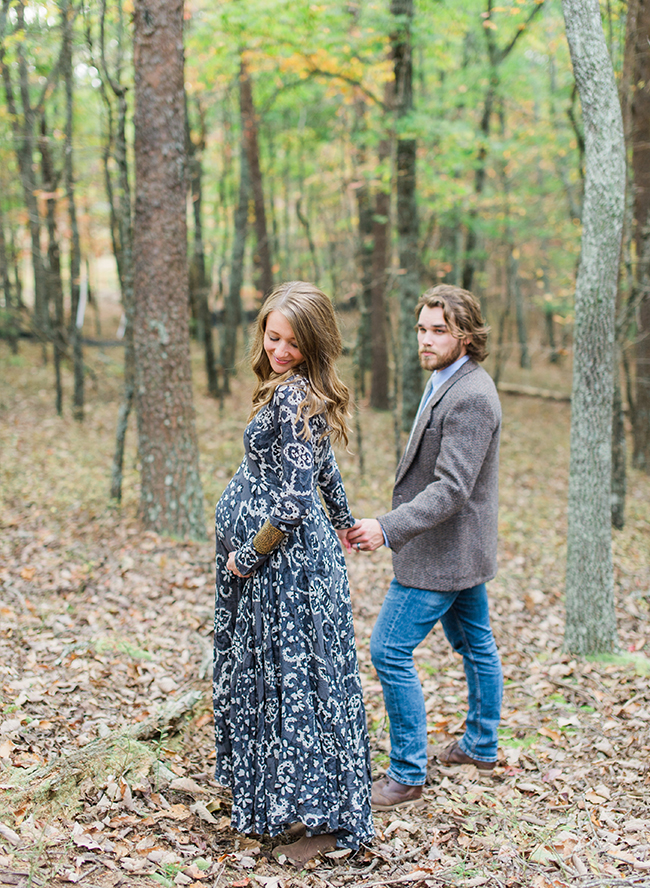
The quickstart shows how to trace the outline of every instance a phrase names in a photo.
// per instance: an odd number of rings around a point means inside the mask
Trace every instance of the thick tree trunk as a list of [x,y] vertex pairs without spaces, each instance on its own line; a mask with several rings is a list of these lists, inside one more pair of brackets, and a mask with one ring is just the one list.
[[135,317],[134,330],[136,385],[135,389],[141,468],[141,511],[144,524],[160,533],[206,538],[193,404],[189,343],[187,255],[183,42],[183,0],[136,0],[134,22],[136,207],[135,212]]
[[613,650],[616,640],[611,539],[612,418],[615,339],[615,299],[624,207],[625,181],[625,153],[620,105],[612,65],[606,48],[598,0],[562,0],[567,36],[583,111],[586,167],[581,258],[576,289],[569,495],[565,648],[580,655]]
[[[634,86],[631,109],[632,161],[634,176],[634,202],[635,236],[638,258],[642,257],[644,246],[644,229],[650,216],[650,91],[650,0],[638,0],[636,24],[633,80]],[[650,296],[646,291],[637,311],[637,337],[635,349],[636,372],[633,437],[634,444],[632,460],[635,467],[650,474]]]
[[81,256],[80,241],[75,202],[73,150],[73,91],[72,26],[74,10],[70,0],[64,0],[62,7],[63,35],[62,65],[65,84],[66,106],[64,165],[65,185],[71,234],[70,245],[70,292],[71,296],[70,337],[72,343],[74,376],[73,405],[73,417],[79,421],[83,420],[84,408],[84,367],[81,330],[78,326],[77,317],[80,295]]
[[413,72],[412,67],[411,27],[413,18],[413,0],[391,0],[391,12],[397,19],[395,30],[391,38],[395,83],[395,104],[398,134],[396,153],[397,181],[397,223],[400,272],[399,280],[402,405],[402,431],[409,432],[416,414],[422,391],[422,379],[416,338],[412,332],[415,318],[414,311],[420,295],[418,252],[418,220],[416,194],[416,140],[400,136],[400,127],[413,110],[412,83]]
[[240,69],[240,105],[244,143],[246,148],[250,179],[251,191],[254,203],[255,213],[256,248],[256,264],[259,269],[259,278],[256,284],[262,298],[266,297],[273,288],[273,279],[270,242],[268,235],[259,152],[257,119],[254,108],[251,79],[245,62],[242,55]]

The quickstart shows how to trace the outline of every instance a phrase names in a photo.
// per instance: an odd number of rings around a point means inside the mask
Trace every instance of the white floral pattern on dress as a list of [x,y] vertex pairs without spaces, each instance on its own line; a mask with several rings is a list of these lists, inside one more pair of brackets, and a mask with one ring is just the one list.
[[[333,527],[346,528],[354,524],[322,414],[309,419],[310,439],[306,441],[299,435],[304,423],[296,419],[308,383],[299,376],[277,389],[271,402],[260,410],[244,432],[245,458],[216,506],[216,590],[213,693],[216,749],[215,780],[233,790],[232,827],[244,833],[277,835],[293,822],[302,821],[311,833],[336,833],[339,846],[354,848],[374,835],[370,803],[370,764],[366,721],[356,654],[348,580],[344,557]],[[251,541],[266,519],[287,535],[269,555],[259,555]],[[231,550],[241,573],[254,573],[244,581],[225,568]],[[319,496],[319,489],[327,507],[329,518]]]

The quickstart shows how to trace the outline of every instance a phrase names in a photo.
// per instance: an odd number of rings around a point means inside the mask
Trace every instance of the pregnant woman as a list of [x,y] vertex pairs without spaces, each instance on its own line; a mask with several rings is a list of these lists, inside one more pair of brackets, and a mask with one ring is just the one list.
[[311,283],[292,282],[279,285],[265,302],[259,314],[251,361],[258,381],[244,438],[245,457],[216,506],[216,598],[214,644],[214,700],[217,782],[233,790],[232,826],[241,832],[275,836],[287,830],[300,837],[293,843],[276,847],[274,854],[298,864],[338,846],[354,849],[374,836],[370,805],[370,767],[367,731],[356,653],[347,573],[341,543],[347,546],[347,531],[354,526],[330,438],[348,439],[345,418],[350,395],[336,374],[335,361],[341,350],[341,339],[330,299]]

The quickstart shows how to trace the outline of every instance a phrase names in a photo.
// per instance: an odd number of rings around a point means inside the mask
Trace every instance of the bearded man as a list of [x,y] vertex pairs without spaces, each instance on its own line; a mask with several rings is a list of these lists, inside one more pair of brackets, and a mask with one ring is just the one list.
[[503,683],[501,664],[490,625],[486,585],[496,572],[499,441],[502,410],[493,381],[479,364],[486,357],[487,332],[476,297],[457,286],[441,285],[424,292],[416,309],[420,363],[430,374],[404,454],[397,469],[391,511],[377,519],[361,519],[348,533],[348,543],[358,550],[373,550],[385,544],[392,549],[394,574],[371,638],[371,657],[381,682],[390,725],[391,755],[387,775],[373,783],[372,802],[375,810],[388,810],[405,805],[421,804],[427,764],[427,726],[423,691],[413,662],[413,652],[439,619],[450,645],[462,656],[468,688],[468,709],[463,736],[438,754],[439,761],[450,765],[473,764],[482,771],[490,771],[496,762]]

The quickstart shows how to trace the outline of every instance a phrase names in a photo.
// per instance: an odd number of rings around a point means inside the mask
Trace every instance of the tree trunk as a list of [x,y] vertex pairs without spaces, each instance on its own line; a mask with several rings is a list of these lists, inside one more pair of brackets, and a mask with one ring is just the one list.
[[[643,231],[650,216],[650,117],[650,0],[638,0],[635,40],[634,88],[631,109],[632,149],[632,161],[634,176],[634,205],[635,235],[638,259],[643,255]],[[635,350],[636,375],[634,404],[633,449],[632,461],[634,466],[650,474],[650,297],[646,291],[637,310],[637,336]]]
[[257,118],[255,113],[250,76],[242,53],[240,68],[240,106],[244,144],[246,149],[249,170],[251,191],[254,203],[255,213],[256,249],[256,264],[259,268],[259,279],[255,282],[263,300],[271,291],[273,286],[273,279],[270,242],[268,235],[259,152]]
[[145,525],[161,533],[206,538],[193,404],[189,342],[186,203],[183,38],[183,0],[136,0],[134,18],[135,126],[136,195],[134,253],[135,259],[135,311],[134,334],[136,381],[135,387],[141,468],[141,512]]
[[0,284],[4,298],[6,335],[13,355],[18,353],[18,334],[17,313],[13,304],[12,289],[9,271],[9,263],[4,226],[4,213],[0,197]]
[[[390,232],[390,192],[380,185],[376,193],[372,232],[373,253],[372,260],[372,279],[370,320],[371,340],[371,373],[370,404],[374,409],[385,410],[390,408],[389,389],[388,348],[386,324],[387,318],[386,292],[390,250],[389,244]],[[380,165],[387,161],[390,155],[390,142],[383,139],[379,146],[379,159]]]
[[320,269],[316,247],[312,237],[310,221],[308,216],[302,209],[302,195],[296,200],[296,215],[299,222],[304,228],[312,261],[313,269],[313,281],[318,287],[320,279]]
[[611,499],[612,523],[617,530],[623,529],[625,524],[625,510],[627,481],[626,474],[626,463],[627,449],[625,431],[625,421],[622,398],[618,360],[615,358],[614,369],[613,422],[612,427],[612,476]]
[[611,536],[612,420],[614,359],[615,297],[624,208],[625,180],[625,153],[620,105],[612,65],[606,48],[598,0],[562,0],[567,36],[583,111],[586,167],[581,260],[576,287],[567,553],[565,649],[580,655],[613,650],[616,642]]
[[357,339],[355,361],[357,372],[357,397],[366,397],[366,375],[371,366],[371,314],[373,259],[373,215],[371,204],[370,188],[365,180],[365,171],[366,151],[363,143],[365,123],[365,106],[363,101],[357,100],[355,104],[355,128],[359,145],[353,157],[354,174],[358,183],[356,190],[358,229],[358,260],[360,268],[361,285],[357,300],[360,315],[357,330]]
[[[371,311],[372,289],[373,253],[372,237],[373,233],[373,215],[371,209],[369,187],[365,182],[356,191],[358,214],[358,249],[361,272],[361,287],[358,300],[360,315],[357,333],[357,353],[356,360],[358,368],[358,396],[365,397],[366,392],[365,379],[367,371],[371,368]],[[358,171],[357,175],[363,175],[363,171]]]
[[187,124],[186,143],[188,147],[190,175],[190,192],[193,215],[193,246],[189,277],[191,298],[197,313],[199,339],[203,346],[205,367],[209,394],[213,397],[219,397],[220,393],[215,357],[212,329],[212,320],[208,299],[210,286],[206,270],[202,214],[203,152],[205,148],[205,123],[202,108],[198,104],[199,122],[199,130],[198,145],[192,141],[190,128]]
[[[121,67],[119,61],[114,77],[108,69],[105,52],[105,42],[106,0],[102,0],[100,23],[100,47],[102,82],[102,96],[106,106],[108,121],[108,136],[103,152],[104,177],[110,212],[110,226],[113,250],[117,266],[123,309],[126,321],[124,336],[124,381],[122,399],[118,413],[114,454],[111,471],[110,497],[120,503],[122,496],[124,450],[129,417],[134,399],[135,385],[135,364],[133,326],[134,318],[133,219],[129,173],[128,148],[126,134],[128,108],[127,99],[127,88],[120,84]],[[122,32],[121,7],[118,3],[119,25],[117,40],[118,59],[122,58]],[[117,123],[113,125],[114,112],[112,103],[107,91],[107,85],[117,99]],[[117,179],[114,187],[110,168],[112,158],[117,168]]]
[[80,295],[81,256],[79,230],[77,220],[74,188],[73,137],[73,83],[72,28],[74,10],[70,0],[64,0],[61,9],[63,28],[63,40],[62,65],[65,84],[66,108],[64,167],[65,185],[71,234],[70,245],[70,291],[71,297],[70,336],[73,353],[74,382],[73,399],[73,417],[79,421],[83,420],[84,408],[84,367],[81,330],[78,325],[77,317]]
[[[17,46],[18,58],[19,88],[22,104],[22,114],[19,114],[10,70],[4,59],[4,33],[0,34],[0,64],[8,109],[10,114],[16,154],[26,209],[28,214],[34,282],[34,307],[33,324],[35,332],[44,344],[49,336],[49,317],[46,293],[45,271],[40,244],[41,225],[36,194],[38,186],[34,172],[33,158],[34,152],[34,129],[38,109],[30,104],[30,87],[28,77],[28,66],[25,59],[21,34],[24,30],[24,3],[20,2],[15,6],[17,21],[15,33],[18,37]],[[5,22],[10,0],[3,0],[3,25]]]
[[54,327],[51,333],[53,345],[53,360],[55,379],[55,406],[57,415],[62,416],[63,412],[62,363],[66,351],[67,335],[65,324],[63,287],[61,273],[61,262],[56,223],[56,193],[59,177],[55,172],[50,150],[45,112],[41,116],[39,146],[40,150],[43,187],[46,194],[46,227],[48,239],[47,255],[46,284],[47,301],[54,306]]
[[224,392],[230,393],[229,378],[234,374],[237,337],[237,331],[242,322],[241,289],[243,281],[245,250],[248,219],[248,208],[250,187],[247,155],[242,134],[240,157],[240,180],[238,204],[235,215],[235,228],[228,294],[224,304],[224,318],[222,330],[221,358]]
[[413,0],[391,0],[391,13],[397,19],[391,41],[394,67],[395,89],[395,105],[398,134],[396,152],[397,182],[397,214],[398,248],[400,269],[399,284],[402,404],[402,430],[408,432],[416,415],[422,391],[422,379],[416,338],[413,332],[415,319],[414,310],[420,295],[418,252],[418,222],[416,192],[416,140],[400,136],[400,130],[413,109],[412,86],[412,60],[411,29],[413,17]]

